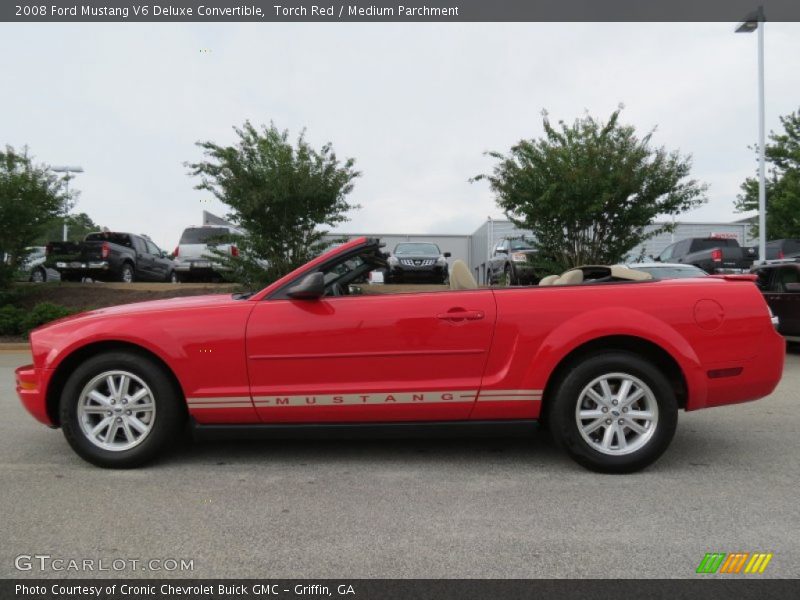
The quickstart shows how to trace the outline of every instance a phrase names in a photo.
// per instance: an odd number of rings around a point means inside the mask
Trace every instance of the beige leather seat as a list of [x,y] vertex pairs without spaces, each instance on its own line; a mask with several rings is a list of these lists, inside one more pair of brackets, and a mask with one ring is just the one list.
[[610,266],[611,276],[615,278],[633,281],[642,281],[649,280],[653,278],[652,274],[620,265]]
[[458,259],[453,262],[450,268],[449,276],[450,286],[450,290],[462,290],[477,289],[478,287],[477,283],[466,264],[463,260]]
[[583,272],[579,269],[574,269],[564,272],[558,279],[554,281],[552,285],[575,285],[583,283],[584,276]]
[[559,275],[550,275],[541,279],[538,285],[541,286],[552,286],[557,279],[559,279]]

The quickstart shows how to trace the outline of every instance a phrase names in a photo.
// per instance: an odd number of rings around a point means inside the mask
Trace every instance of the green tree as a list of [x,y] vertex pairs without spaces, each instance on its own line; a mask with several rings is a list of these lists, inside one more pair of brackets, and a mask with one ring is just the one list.
[[[772,143],[765,144],[765,157],[770,166],[766,178],[766,229],[769,239],[800,238],[800,110],[780,118],[784,131],[780,133],[771,132],[769,137]],[[734,203],[737,212],[758,211],[758,177],[746,178],[741,187],[742,192]],[[757,223],[754,227],[754,234],[758,233]]]
[[288,132],[278,130],[274,124],[257,129],[248,120],[241,128],[234,127],[238,140],[235,146],[221,146],[210,141],[198,142],[204,153],[204,161],[187,164],[191,175],[201,179],[194,189],[207,190],[232,209],[228,219],[247,232],[246,237],[236,240],[240,250],[239,257],[219,256],[232,270],[231,279],[248,285],[263,285],[284,275],[320,252],[325,227],[347,221],[346,213],[357,206],[348,203],[346,199],[360,173],[354,169],[355,159],[339,161],[330,143],[317,150],[309,146],[302,132],[294,145],[289,141]]
[[541,260],[554,272],[586,264],[612,264],[619,261],[637,245],[649,238],[671,228],[668,223],[646,234],[645,228],[661,215],[674,215],[702,204],[706,187],[689,178],[691,159],[650,144],[653,131],[639,138],[633,126],[620,124],[618,110],[604,123],[588,116],[578,119],[570,126],[559,120],[558,126],[552,126],[545,112],[543,120],[545,135],[539,139],[522,140],[512,147],[508,155],[493,151],[487,154],[499,161],[491,174],[478,175],[472,181],[486,179],[496,196],[497,203],[514,223],[533,232]]
[[34,244],[49,222],[70,205],[60,180],[47,166],[34,164],[26,148],[20,153],[7,145],[5,151],[0,151],[0,259],[0,286],[7,286],[27,254],[25,248]]
[[85,213],[68,214],[66,217],[59,215],[49,222],[44,230],[44,233],[39,236],[33,245],[37,245],[42,246],[51,241],[61,241],[63,237],[63,227],[65,219],[68,227],[68,240],[73,242],[82,241],[88,233],[100,231],[101,227],[94,223],[92,219]]

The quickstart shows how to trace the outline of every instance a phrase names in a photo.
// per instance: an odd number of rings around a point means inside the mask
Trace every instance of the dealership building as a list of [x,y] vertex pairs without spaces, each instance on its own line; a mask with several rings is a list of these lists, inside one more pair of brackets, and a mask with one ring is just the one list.
[[[471,234],[411,234],[352,233],[330,234],[331,239],[351,239],[362,236],[377,237],[384,241],[388,250],[392,250],[398,242],[432,242],[438,245],[443,252],[450,252],[453,257],[449,260],[461,259],[466,262],[479,283],[485,283],[486,263],[497,243],[507,237],[530,236],[530,231],[519,229],[510,221],[487,219]],[[691,237],[723,236],[737,239],[741,245],[756,245],[757,241],[752,235],[749,219],[738,222],[727,223],[713,222],[677,222],[673,232],[658,234],[632,250],[630,256],[639,256],[643,249],[645,256],[657,256],[672,242]],[[656,223],[647,227],[645,231],[651,231],[660,227],[665,223]]]

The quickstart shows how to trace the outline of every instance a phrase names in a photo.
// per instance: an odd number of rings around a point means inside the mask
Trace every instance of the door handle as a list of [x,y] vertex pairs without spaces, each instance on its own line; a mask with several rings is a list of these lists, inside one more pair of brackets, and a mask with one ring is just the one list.
[[483,319],[485,315],[484,311],[474,310],[452,309],[445,313],[441,313],[437,315],[437,319],[453,322],[474,321]]

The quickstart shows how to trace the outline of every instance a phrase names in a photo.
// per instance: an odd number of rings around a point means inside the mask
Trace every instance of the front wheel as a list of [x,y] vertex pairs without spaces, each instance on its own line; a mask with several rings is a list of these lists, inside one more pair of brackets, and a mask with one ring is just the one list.
[[591,356],[567,372],[557,387],[549,413],[548,422],[557,443],[562,447],[580,464],[592,470],[610,473],[626,473],[639,470],[655,462],[668,447],[676,431],[678,404],[672,387],[663,373],[652,363],[628,352],[611,352]]
[[31,282],[38,283],[47,282],[47,275],[45,269],[41,267],[38,267],[32,271],[30,275],[29,281]]
[[151,359],[134,353],[122,352],[110,352],[89,358],[72,373],[63,389],[60,401],[60,421],[65,438],[76,453],[87,461],[101,467],[116,468],[136,467],[156,457],[179,434],[185,418],[184,406],[172,381],[162,366]]

